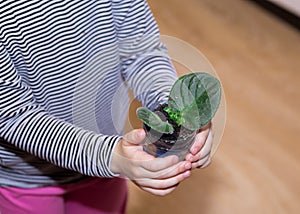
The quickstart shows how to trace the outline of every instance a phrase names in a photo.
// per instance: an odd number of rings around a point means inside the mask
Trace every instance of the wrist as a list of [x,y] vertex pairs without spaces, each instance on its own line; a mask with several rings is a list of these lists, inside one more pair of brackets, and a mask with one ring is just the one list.
[[112,171],[115,174],[120,174],[121,172],[120,164],[121,162],[121,157],[120,153],[121,149],[120,146],[121,148],[121,141],[123,140],[120,140],[116,145],[112,151],[112,156],[110,166],[111,173]]

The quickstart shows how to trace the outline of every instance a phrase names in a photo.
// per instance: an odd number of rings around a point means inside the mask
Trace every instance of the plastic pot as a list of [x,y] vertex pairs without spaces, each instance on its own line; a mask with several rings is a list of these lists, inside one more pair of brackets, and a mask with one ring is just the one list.
[[191,147],[194,142],[196,134],[196,131],[192,131],[187,129],[183,127],[178,131],[172,134],[164,134],[156,131],[144,124],[144,128],[146,132],[146,141],[143,146],[144,151],[156,157],[163,157],[171,155],[177,155],[179,158],[179,160],[184,160],[186,156],[189,152]]

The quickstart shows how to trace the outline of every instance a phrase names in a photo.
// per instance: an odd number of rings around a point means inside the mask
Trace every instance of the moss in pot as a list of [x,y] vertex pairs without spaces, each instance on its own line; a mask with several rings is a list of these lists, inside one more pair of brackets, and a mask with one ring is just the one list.
[[146,132],[147,140],[143,147],[146,152],[156,157],[163,157],[169,155],[177,155],[182,161],[188,153],[194,141],[197,131],[209,123],[216,113],[220,103],[221,95],[221,86],[219,80],[208,73],[200,72],[196,72],[187,74],[179,78],[174,84],[170,92],[168,103],[160,105],[153,111],[152,111],[144,107],[137,108],[137,117],[144,122],[144,128]]

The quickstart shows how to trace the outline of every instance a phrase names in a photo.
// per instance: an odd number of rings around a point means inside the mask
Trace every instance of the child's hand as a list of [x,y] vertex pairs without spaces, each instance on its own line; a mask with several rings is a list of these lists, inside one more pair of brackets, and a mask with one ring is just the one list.
[[213,134],[211,126],[211,122],[209,124],[202,128],[201,128],[200,132],[196,135],[196,137],[195,141],[190,150],[190,154],[186,155],[186,160],[191,162],[192,164],[192,169],[199,168],[204,168],[208,166],[210,164],[211,160],[211,152],[213,141]]
[[111,168],[112,172],[126,175],[130,179],[138,186],[142,189],[156,195],[165,195],[173,191],[181,181],[190,176],[191,163],[187,161],[178,162],[177,156],[170,156],[163,158],[156,158],[144,152],[141,144],[145,137],[145,133],[143,129],[137,129],[130,132],[126,135],[124,137],[115,148],[111,164]]

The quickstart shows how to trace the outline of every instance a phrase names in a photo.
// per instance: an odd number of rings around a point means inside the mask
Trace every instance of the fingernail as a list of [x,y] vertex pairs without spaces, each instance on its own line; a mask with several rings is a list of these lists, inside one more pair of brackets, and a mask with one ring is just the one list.
[[192,153],[195,155],[198,151],[199,149],[196,147],[192,149]]
[[195,148],[192,150],[192,151],[194,155],[197,151],[197,148]]
[[191,161],[192,162],[193,155],[192,154],[188,154],[186,158],[186,161]]
[[183,174],[184,178],[188,178],[190,175],[190,171],[187,171]]

